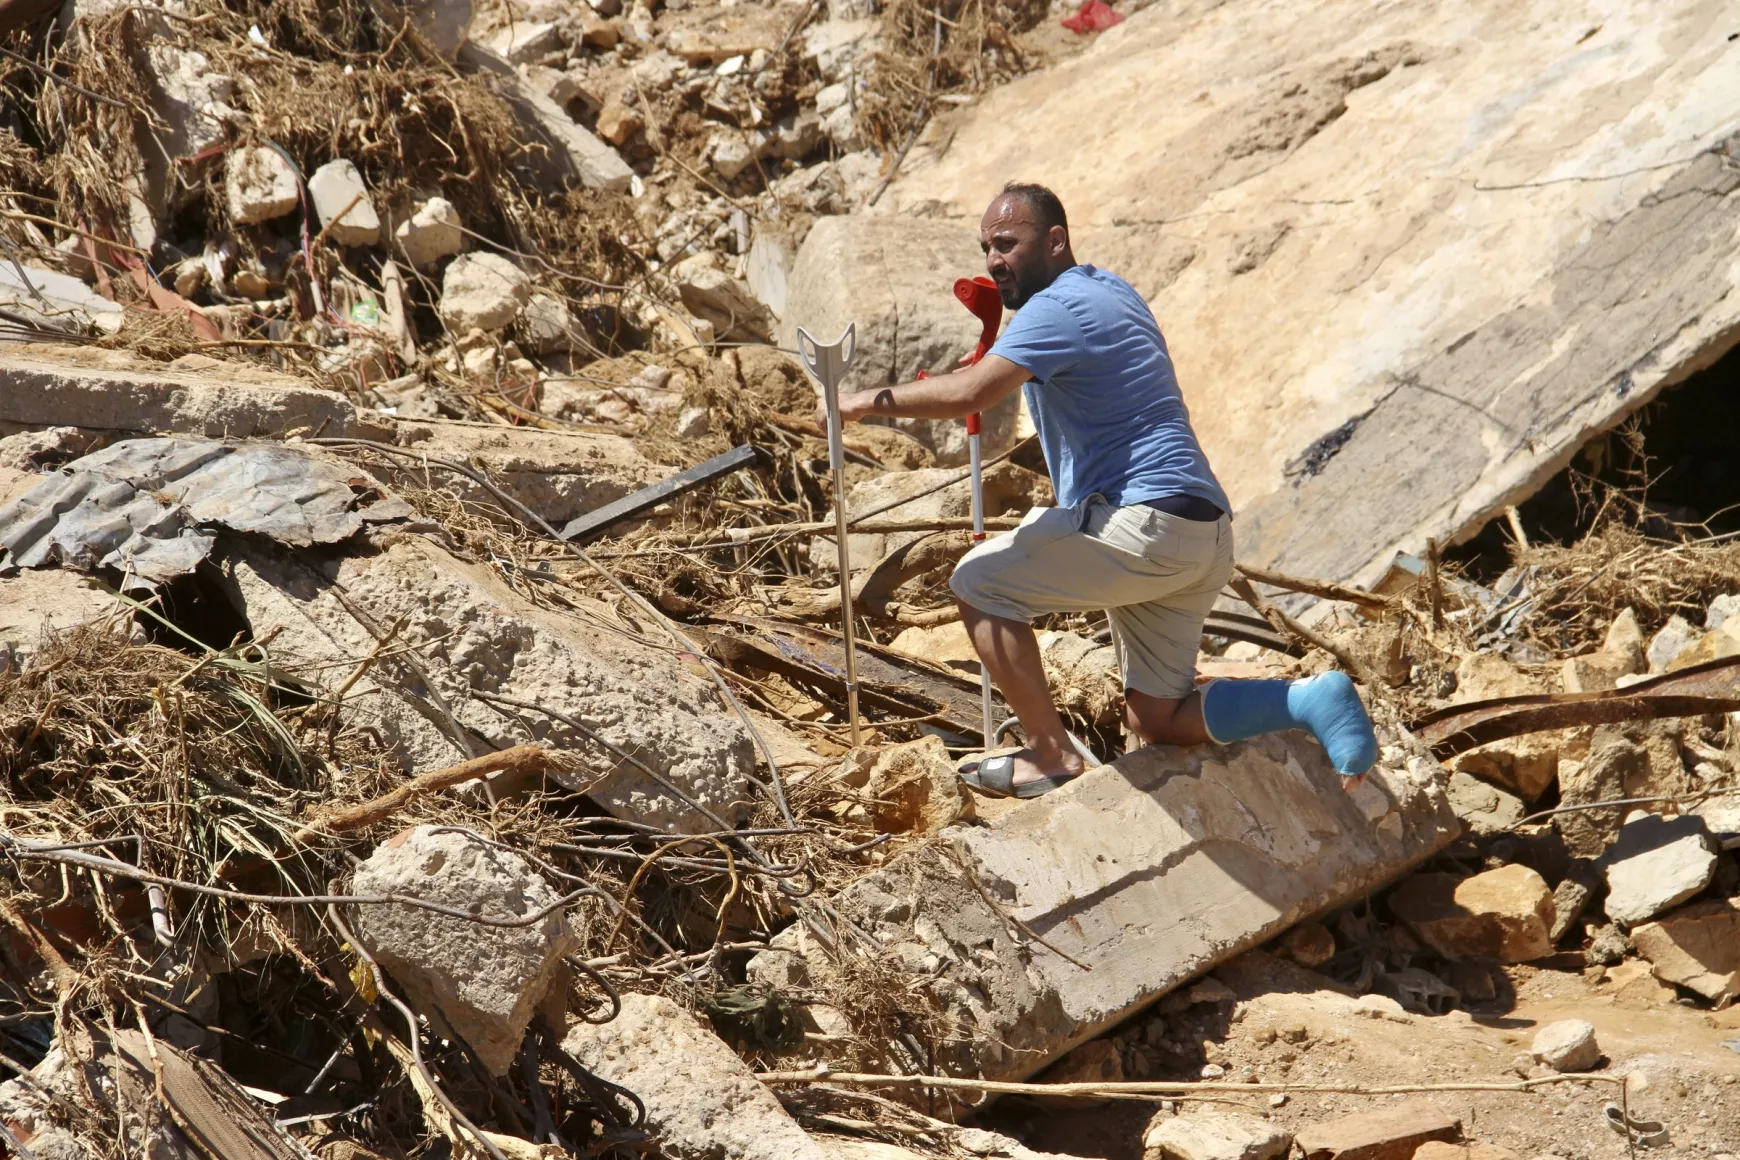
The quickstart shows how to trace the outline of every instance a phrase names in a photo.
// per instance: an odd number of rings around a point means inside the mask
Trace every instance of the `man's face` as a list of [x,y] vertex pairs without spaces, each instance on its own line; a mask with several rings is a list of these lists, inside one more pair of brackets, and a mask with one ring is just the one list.
[[1054,241],[1038,227],[1031,208],[1023,197],[1002,194],[990,204],[981,221],[980,234],[981,246],[986,255],[986,270],[996,285],[1006,308],[1018,309],[1053,280],[1051,249]]

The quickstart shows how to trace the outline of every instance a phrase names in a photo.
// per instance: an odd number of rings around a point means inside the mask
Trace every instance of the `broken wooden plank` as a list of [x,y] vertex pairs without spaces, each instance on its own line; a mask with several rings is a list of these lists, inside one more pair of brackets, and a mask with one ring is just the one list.
[[1442,760],[1487,743],[1529,733],[1572,727],[1585,727],[1624,721],[1702,715],[1740,710],[1740,657],[1721,659],[1645,680],[1622,689],[1570,694],[1542,694],[1492,699],[1448,706],[1417,718],[1408,726]]
[[[857,659],[861,703],[877,712],[910,718],[925,717],[942,730],[970,737],[981,737],[980,687],[977,680],[860,640]],[[724,617],[726,627],[688,630],[701,638],[707,653],[722,664],[759,669],[823,689],[833,696],[844,697],[844,649],[837,634],[827,630],[752,617]],[[1000,719],[1009,715],[1001,700],[993,700],[993,716]]]
[[660,504],[752,464],[761,453],[755,446],[746,444],[714,457],[681,472],[571,520],[561,531],[561,538],[570,541],[583,540],[618,522],[643,514]]

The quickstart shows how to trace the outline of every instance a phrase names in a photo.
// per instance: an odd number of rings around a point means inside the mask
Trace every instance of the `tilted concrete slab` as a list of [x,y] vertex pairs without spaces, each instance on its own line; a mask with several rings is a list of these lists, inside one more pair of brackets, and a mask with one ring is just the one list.
[[[1428,759],[1376,768],[1356,794],[1348,795],[1317,745],[1290,733],[1192,750],[1152,746],[1095,771],[982,827],[958,826],[839,891],[833,904],[885,947],[888,960],[914,975],[936,977],[930,991],[960,1027],[960,1041],[939,1046],[937,1064],[954,1074],[1019,1080],[1201,972],[1246,951],[1306,917],[1352,901],[1397,877],[1444,846],[1460,829]],[[825,952],[799,923],[750,963],[751,978],[795,991],[826,975]],[[844,1029],[853,1012],[811,1008],[818,1024]]]
[[1078,257],[1127,276],[1150,301],[1166,331],[1192,417],[1239,512],[1240,556],[1302,575],[1370,579],[1399,548],[1420,553],[1428,536],[1459,539],[1568,463],[1577,448],[1740,341],[1740,41],[1722,0],[1614,0],[1597,11],[1480,0],[1459,4],[1306,0],[1281,21],[1263,0],[1151,5],[1076,57],[1002,87],[927,135],[879,204],[928,238],[945,218],[970,227],[1002,183],[1014,178],[1051,184],[1068,207]]
[[122,353],[89,349],[0,346],[0,436],[24,428],[57,426],[147,434],[188,434],[220,439],[279,438],[294,434],[392,439],[393,425],[360,410],[344,395],[307,386],[298,380],[249,368],[217,364],[197,370],[145,364]]

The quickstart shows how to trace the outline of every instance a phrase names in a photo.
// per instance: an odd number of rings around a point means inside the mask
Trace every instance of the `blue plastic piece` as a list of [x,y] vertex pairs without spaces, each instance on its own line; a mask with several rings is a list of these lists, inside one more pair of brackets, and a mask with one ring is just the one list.
[[1362,776],[1377,761],[1378,747],[1372,723],[1350,678],[1337,670],[1300,680],[1216,680],[1204,688],[1202,706],[1205,726],[1213,741],[1224,743],[1288,729],[1309,730],[1323,746],[1334,767],[1345,776]]

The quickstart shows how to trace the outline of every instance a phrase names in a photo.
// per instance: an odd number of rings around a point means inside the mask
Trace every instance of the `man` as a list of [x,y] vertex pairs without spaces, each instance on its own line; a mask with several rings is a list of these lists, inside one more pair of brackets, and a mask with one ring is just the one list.
[[962,775],[979,788],[1020,797],[1035,797],[1080,774],[1092,757],[1067,731],[1051,700],[1031,619],[1038,614],[1107,610],[1126,691],[1125,722],[1145,743],[1227,742],[1279,729],[1307,728],[1316,734],[1350,790],[1377,758],[1372,726],[1350,680],[1337,671],[1301,681],[1216,681],[1196,692],[1195,663],[1202,626],[1234,563],[1229,504],[1193,432],[1160,329],[1142,297],[1122,279],[1073,258],[1064,208],[1043,186],[1011,182],[987,208],[979,228],[987,268],[1006,306],[1018,312],[981,362],[946,376],[840,396],[844,421],[876,416],[950,419],[986,409],[1023,387],[1056,491],[1057,507],[1035,509],[1011,535],[984,542],[961,559],[950,582],[974,648],[1024,727],[1030,746],[1013,754],[987,758]]

